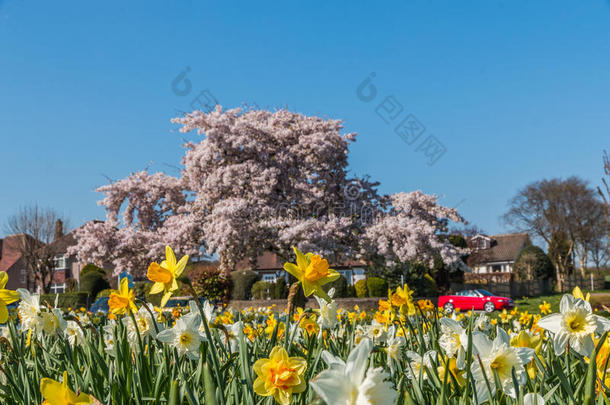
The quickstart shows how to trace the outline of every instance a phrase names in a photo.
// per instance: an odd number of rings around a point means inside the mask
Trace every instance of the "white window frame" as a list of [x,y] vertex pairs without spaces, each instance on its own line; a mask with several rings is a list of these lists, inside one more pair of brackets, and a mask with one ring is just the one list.
[[50,292],[53,294],[57,294],[64,293],[66,288],[66,286],[65,282],[61,284],[57,283],[53,283],[50,288]]
[[68,268],[68,260],[67,255],[58,255],[60,256],[55,256],[54,261],[55,259],[55,265],[54,269],[55,271],[60,270],[64,270]]
[[277,276],[274,274],[267,273],[262,275],[262,281],[273,283],[277,282]]

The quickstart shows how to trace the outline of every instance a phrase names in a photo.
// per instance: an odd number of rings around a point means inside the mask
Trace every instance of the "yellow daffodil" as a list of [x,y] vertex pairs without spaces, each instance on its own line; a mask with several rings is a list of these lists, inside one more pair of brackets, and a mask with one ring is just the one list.
[[288,405],[291,401],[292,394],[304,392],[306,385],[303,375],[307,367],[307,362],[304,358],[298,357],[289,357],[285,349],[280,346],[276,346],[272,350],[268,358],[260,359],[255,362],[254,368],[257,378],[254,382],[253,388],[256,393],[261,396],[273,396],[278,403],[282,405]]
[[585,294],[584,296],[582,290],[577,286],[573,288],[572,295],[576,298],[581,299],[585,301],[589,302],[590,297],[590,293],[587,293],[585,297]]
[[391,296],[391,301],[392,305],[400,308],[401,313],[409,315],[415,315],[416,312],[412,297],[413,291],[409,289],[408,285],[405,283],[403,287],[398,286],[395,292]]
[[[437,368],[439,379],[444,380],[446,371],[447,371],[451,374],[447,376],[448,377],[448,381],[451,385],[452,381],[451,375],[454,377],[456,382],[461,386],[465,385],[466,380],[464,375],[466,370],[460,370],[457,366],[457,362],[454,357],[450,358],[444,357],[444,360],[440,362]],[[445,369],[448,365],[448,370]]]
[[161,307],[164,307],[174,291],[178,290],[177,278],[181,275],[185,268],[189,258],[189,255],[183,256],[177,263],[175,255],[171,247],[166,246],[166,259],[160,264],[154,262],[149,265],[147,275],[148,279],[154,282],[154,284],[151,289],[149,294],[157,294],[163,292],[164,294],[161,301]]
[[382,300],[380,299],[378,303],[379,309],[379,311],[385,311],[390,309],[391,308],[391,304],[389,300]]
[[135,295],[134,291],[129,289],[129,281],[127,278],[123,278],[120,283],[118,291],[110,293],[108,301],[109,310],[113,313],[122,315],[128,310],[135,312],[137,311],[137,307],[135,303]]
[[[542,339],[541,335],[535,335],[526,331],[521,330],[518,335],[513,336],[510,340],[511,346],[516,347],[523,347],[527,348],[534,349],[535,353],[540,353],[542,346]],[[535,360],[532,359],[530,362],[525,365],[528,374],[532,379],[535,378],[537,367],[536,369],[536,365]]]
[[284,269],[296,278],[302,285],[305,296],[309,296],[313,294],[330,302],[331,298],[328,295],[322,288],[323,285],[338,279],[340,275],[337,271],[330,269],[327,260],[318,255],[311,253],[304,254],[295,247],[293,247],[296,257],[296,264],[288,262],[284,264]]
[[551,308],[551,304],[545,301],[543,301],[543,303],[539,305],[540,312],[544,315],[546,315],[552,312]]
[[310,317],[304,317],[301,321],[299,325],[300,328],[304,330],[307,334],[309,336],[316,335],[319,329],[318,325],[314,316]]
[[59,382],[49,378],[43,378],[41,381],[41,392],[44,399],[43,405],[68,405],[91,404],[93,403],[93,398],[83,392],[78,395],[69,388],[68,387],[68,377],[67,372],[64,371],[63,376],[63,382]]
[[5,287],[8,281],[8,274],[3,271],[0,274],[0,323],[6,323],[9,315],[7,305],[19,300],[19,293],[11,290],[5,289]]
[[503,309],[501,313],[500,312],[499,317],[501,321],[501,323],[506,324],[512,319],[513,315],[509,314],[506,310],[507,309]]

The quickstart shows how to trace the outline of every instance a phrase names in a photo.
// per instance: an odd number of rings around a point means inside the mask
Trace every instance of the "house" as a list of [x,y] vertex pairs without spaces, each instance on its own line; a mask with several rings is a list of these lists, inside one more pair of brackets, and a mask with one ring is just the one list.
[[22,246],[27,235],[19,234],[17,235],[10,235],[0,240],[0,271],[3,271],[7,273],[9,278],[5,288],[12,290],[16,290],[18,288],[28,288],[28,272],[26,262],[22,255]]
[[[78,261],[76,255],[69,255],[67,252],[69,247],[76,245],[77,241],[75,235],[76,232],[80,227],[73,230],[65,234],[63,232],[63,224],[59,220],[56,224],[55,234],[53,242],[48,245],[54,251],[55,255],[54,261],[55,265],[52,276],[52,282],[50,288],[50,293],[61,293],[65,292],[67,287],[66,282],[70,279],[74,279],[78,286],[80,286],[80,272],[86,263]],[[104,268],[109,268],[105,264]],[[81,227],[85,225],[84,223]]]
[[[257,258],[257,263],[253,271],[257,272],[263,281],[272,282],[276,282],[278,278],[283,277],[288,281],[288,273],[283,269],[284,261],[280,259],[277,254],[270,252],[266,252]],[[365,271],[366,263],[355,261],[347,261],[340,264],[331,264],[331,267],[337,271],[345,277],[349,285],[353,285],[359,280],[365,278]],[[252,267],[247,259],[237,263],[236,270],[252,269]]]
[[531,245],[531,241],[527,233],[510,233],[512,234],[489,235],[478,234],[472,237],[467,240],[471,253],[467,260],[467,265],[472,269],[473,273],[483,274],[504,273],[512,273],[513,269],[514,263],[520,252],[524,248]]

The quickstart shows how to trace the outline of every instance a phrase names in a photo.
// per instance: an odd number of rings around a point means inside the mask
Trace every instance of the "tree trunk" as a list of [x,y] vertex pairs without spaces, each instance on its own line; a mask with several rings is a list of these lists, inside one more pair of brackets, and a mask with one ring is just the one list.
[[219,262],[220,276],[225,279],[229,279],[230,275],[230,273],[233,269],[233,267],[230,261],[222,251],[219,255]]
[[588,253],[586,249],[583,249],[582,255],[579,255],[579,262],[581,273],[581,275],[584,279],[586,276],[585,271],[587,260]]

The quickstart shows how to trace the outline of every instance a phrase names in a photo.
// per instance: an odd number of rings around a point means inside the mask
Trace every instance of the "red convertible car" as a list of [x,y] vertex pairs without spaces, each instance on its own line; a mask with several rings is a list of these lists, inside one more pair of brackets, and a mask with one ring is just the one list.
[[461,310],[483,310],[489,313],[493,312],[494,310],[509,309],[514,307],[514,303],[512,299],[495,295],[488,291],[481,289],[477,289],[473,290],[466,290],[460,291],[452,295],[439,296],[438,301],[438,306],[443,308],[448,313],[453,312],[454,308],[459,308]]

